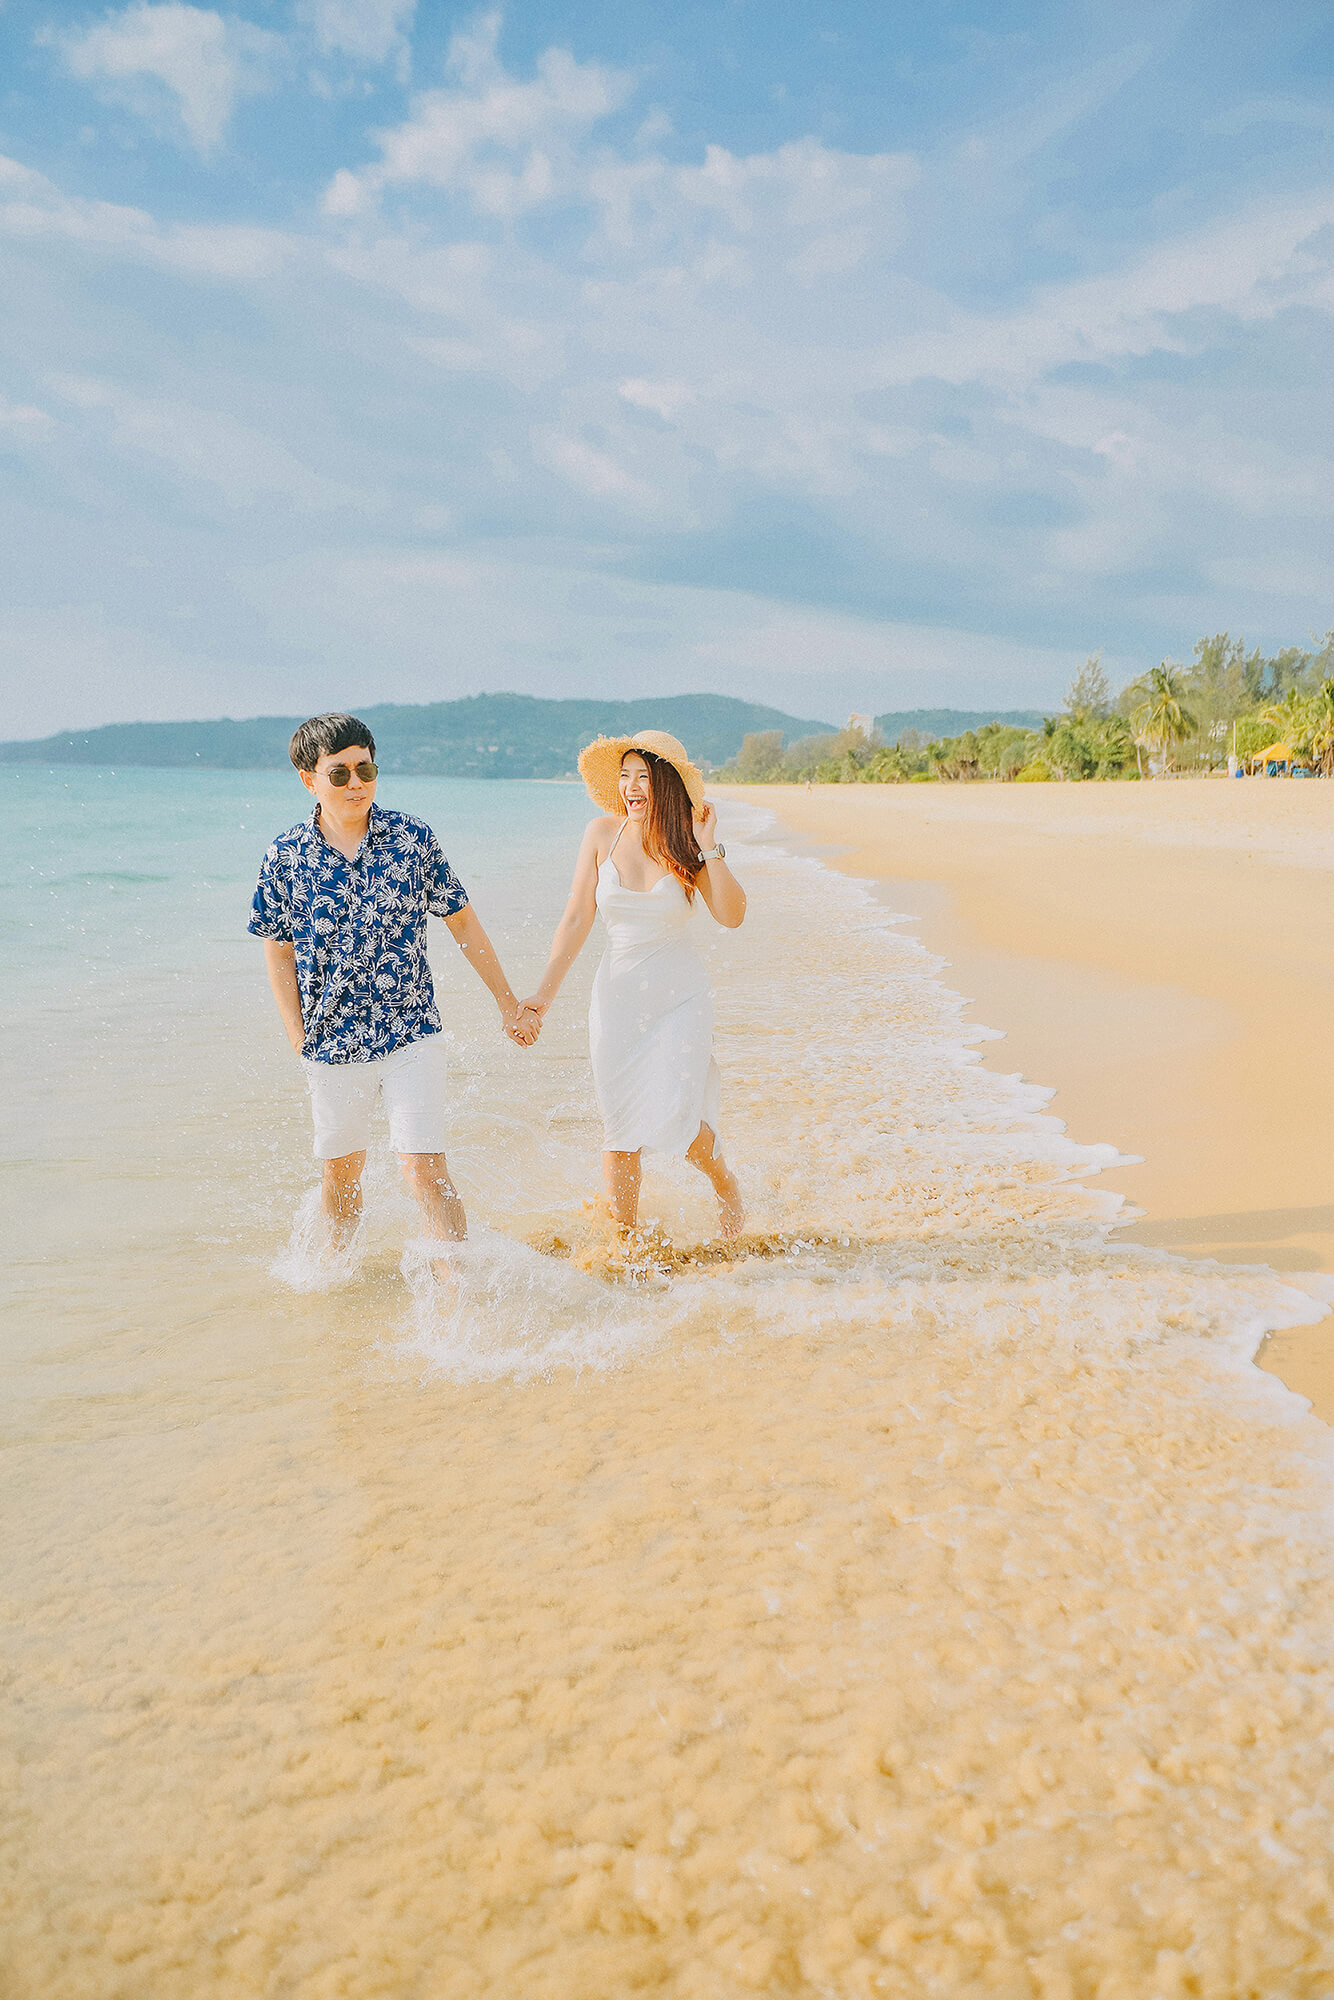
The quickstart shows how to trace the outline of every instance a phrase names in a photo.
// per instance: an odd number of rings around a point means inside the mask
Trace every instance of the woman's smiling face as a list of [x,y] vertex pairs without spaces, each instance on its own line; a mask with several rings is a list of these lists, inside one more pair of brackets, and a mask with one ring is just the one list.
[[651,779],[649,767],[645,759],[636,752],[626,752],[622,760],[618,783],[620,797],[628,818],[643,820],[647,816],[651,795]]

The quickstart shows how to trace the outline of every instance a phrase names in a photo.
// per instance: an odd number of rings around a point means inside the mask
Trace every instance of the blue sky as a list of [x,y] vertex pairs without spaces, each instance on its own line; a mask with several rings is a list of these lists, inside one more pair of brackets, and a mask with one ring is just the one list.
[[401,0],[256,0],[234,11],[147,0],[114,8],[0,3],[0,641],[10,736],[115,719],[269,712],[511,689],[557,695],[720,690],[838,721],[849,708],[1052,704],[1090,650],[1124,678],[1224,627],[1266,647],[1303,641],[1333,625],[1334,11],[1323,5],[859,4],[859,0],[524,5],[481,11]]

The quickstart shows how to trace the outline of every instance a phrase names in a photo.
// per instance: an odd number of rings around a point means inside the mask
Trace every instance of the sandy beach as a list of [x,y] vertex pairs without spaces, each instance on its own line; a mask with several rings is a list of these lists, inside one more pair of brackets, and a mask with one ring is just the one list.
[[[1179,780],[1146,785],[745,787],[734,795],[770,806],[793,833],[834,867],[880,884],[889,903],[918,917],[921,941],[948,960],[947,981],[972,1000],[968,1016],[1005,1033],[983,1051],[986,1065],[1056,1087],[1051,1109],[1077,1138],[1106,1140],[1143,1163],[1102,1174],[1096,1185],[1124,1193],[1145,1215],[1117,1236],[1231,1264],[1265,1264],[1282,1272],[1334,1271],[1334,1063],[1329,1054],[1330,1003],[1334,988],[1334,785]],[[1334,1423],[1334,1321],[1272,1336],[1260,1358]]]
[[[7,1022],[25,1077],[3,1144],[23,1247],[5,1314],[7,1686],[0,1737],[9,1800],[0,1831],[0,1985],[8,2000],[685,2000],[1315,2000],[1334,1983],[1331,1432],[1251,1357],[1265,1328],[1300,1330],[1320,1308],[1271,1269],[1233,1270],[1106,1238],[1112,1146],[1143,1143],[1135,1114],[1049,1116],[1039,1081],[1063,1081],[1051,1048],[981,1040],[967,1013],[1011,1027],[999,990],[965,1010],[902,903],[776,842],[750,800],[724,802],[726,840],[752,906],[741,932],[698,926],[716,992],[724,1138],[751,1207],[746,1237],[724,1251],[699,1177],[676,1161],[650,1163],[644,1205],[673,1249],[629,1284],[593,1207],[599,1131],[589,1101],[585,1008],[594,955],[577,965],[535,1051],[515,1050],[448,941],[435,963],[458,1091],[453,1165],[473,1227],[456,1301],[434,1292],[388,1155],[372,1155],[364,1233],[336,1272],[310,1254],[307,1107],[243,923],[256,851],[288,797],[278,781],[243,806],[202,778],[144,772],[117,791],[113,882],[80,876],[68,778],[26,780],[28,996]],[[423,784],[410,798],[444,833],[509,964],[539,964],[586,809],[570,788]],[[833,814],[941,811],[940,804],[835,796]],[[95,921],[114,893],[134,923]]]

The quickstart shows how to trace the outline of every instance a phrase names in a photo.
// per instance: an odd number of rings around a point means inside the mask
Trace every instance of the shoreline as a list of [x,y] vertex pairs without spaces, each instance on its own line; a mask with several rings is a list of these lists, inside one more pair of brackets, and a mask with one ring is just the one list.
[[[1049,1109],[1080,1142],[1109,1141],[1142,1163],[1105,1170],[1096,1182],[1143,1212],[1115,1237],[1229,1265],[1265,1265],[1301,1287],[1304,1274],[1334,1272],[1334,1071],[1327,1050],[1329,996],[1334,984],[1334,788],[1227,786],[1185,779],[1167,787],[719,786],[718,794],[773,810],[783,838],[833,869],[868,881],[912,922],[923,945],[946,961],[946,983],[969,999],[968,1017],[1002,1033],[978,1050],[984,1067],[1053,1088]],[[1255,1359],[1334,1424],[1334,1319],[1268,1336]]]

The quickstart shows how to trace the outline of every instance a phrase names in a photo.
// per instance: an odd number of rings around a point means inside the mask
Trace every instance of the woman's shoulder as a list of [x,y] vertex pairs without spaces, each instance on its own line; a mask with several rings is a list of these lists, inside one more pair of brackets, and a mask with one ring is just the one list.
[[585,832],[584,839],[600,851],[614,839],[616,833],[624,823],[623,817],[616,814],[606,814],[597,816],[588,822]]

